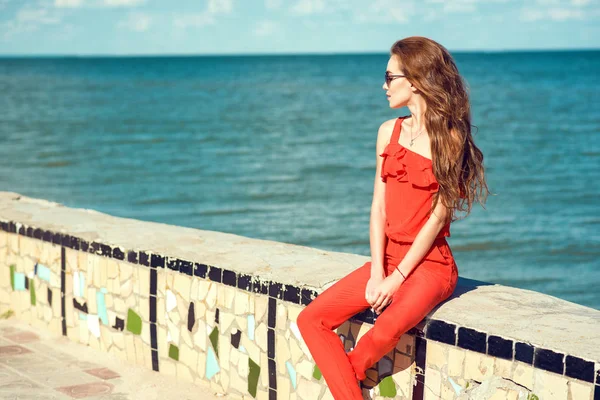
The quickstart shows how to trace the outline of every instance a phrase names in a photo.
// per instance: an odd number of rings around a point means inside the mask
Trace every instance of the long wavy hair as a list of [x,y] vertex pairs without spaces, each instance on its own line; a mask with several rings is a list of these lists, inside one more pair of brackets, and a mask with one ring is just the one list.
[[[471,122],[470,107],[467,84],[460,75],[453,59],[448,50],[438,43],[425,37],[414,36],[397,41],[390,49],[391,56],[395,56],[403,73],[411,84],[417,88],[427,105],[424,116],[425,128],[430,137],[433,166],[433,172],[439,184],[439,189],[432,201],[431,212],[440,200],[450,210],[449,221],[465,218],[469,213],[475,200],[483,206],[489,193],[485,178],[482,153],[475,144],[471,132]],[[458,217],[457,213],[464,213],[463,217]]]

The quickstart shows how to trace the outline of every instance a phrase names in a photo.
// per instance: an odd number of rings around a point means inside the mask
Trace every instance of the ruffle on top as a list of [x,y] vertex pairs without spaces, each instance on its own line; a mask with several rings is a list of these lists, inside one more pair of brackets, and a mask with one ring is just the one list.
[[380,155],[383,159],[381,177],[383,181],[387,181],[388,177],[396,178],[399,182],[409,182],[415,187],[434,193],[438,191],[439,187],[438,183],[433,173],[431,161],[417,153],[411,151],[398,143],[389,143]]

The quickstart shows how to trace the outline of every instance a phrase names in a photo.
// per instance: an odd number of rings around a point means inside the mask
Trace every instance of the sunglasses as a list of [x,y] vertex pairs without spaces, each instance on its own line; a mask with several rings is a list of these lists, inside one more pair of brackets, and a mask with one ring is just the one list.
[[389,71],[386,71],[385,74],[385,84],[389,86],[392,81],[397,78],[404,77],[405,77],[405,75],[397,74],[390,74]]

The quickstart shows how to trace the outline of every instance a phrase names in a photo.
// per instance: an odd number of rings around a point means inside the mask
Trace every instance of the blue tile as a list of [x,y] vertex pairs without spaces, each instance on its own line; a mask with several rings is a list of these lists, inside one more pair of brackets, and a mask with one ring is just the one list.
[[594,362],[584,360],[580,358],[568,355],[567,354],[565,362],[565,375],[574,378],[586,381],[594,384]]
[[458,332],[458,346],[465,349],[479,352],[485,354],[486,352],[486,334],[482,332],[477,331],[473,329],[463,327],[459,327]]
[[536,348],[534,352],[534,367],[543,369],[552,372],[560,374],[564,374],[564,354],[545,349]]
[[490,335],[488,338],[488,355],[509,360],[513,360],[513,341],[498,336]]
[[448,323],[438,320],[430,320],[427,324],[425,329],[426,333],[426,338],[434,340],[440,342],[452,345],[456,345],[456,325]]
[[528,343],[515,342],[515,360],[523,362],[531,365],[533,362],[534,347]]

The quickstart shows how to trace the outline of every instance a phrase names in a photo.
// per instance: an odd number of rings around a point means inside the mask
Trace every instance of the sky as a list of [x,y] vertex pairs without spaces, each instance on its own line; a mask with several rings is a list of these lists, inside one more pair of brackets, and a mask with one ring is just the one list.
[[488,51],[566,49],[600,49],[600,0],[306,0],[12,0],[0,0],[0,55],[140,55],[197,54],[202,55],[320,53],[386,53],[395,41],[408,36],[425,36],[437,41],[452,51]]

